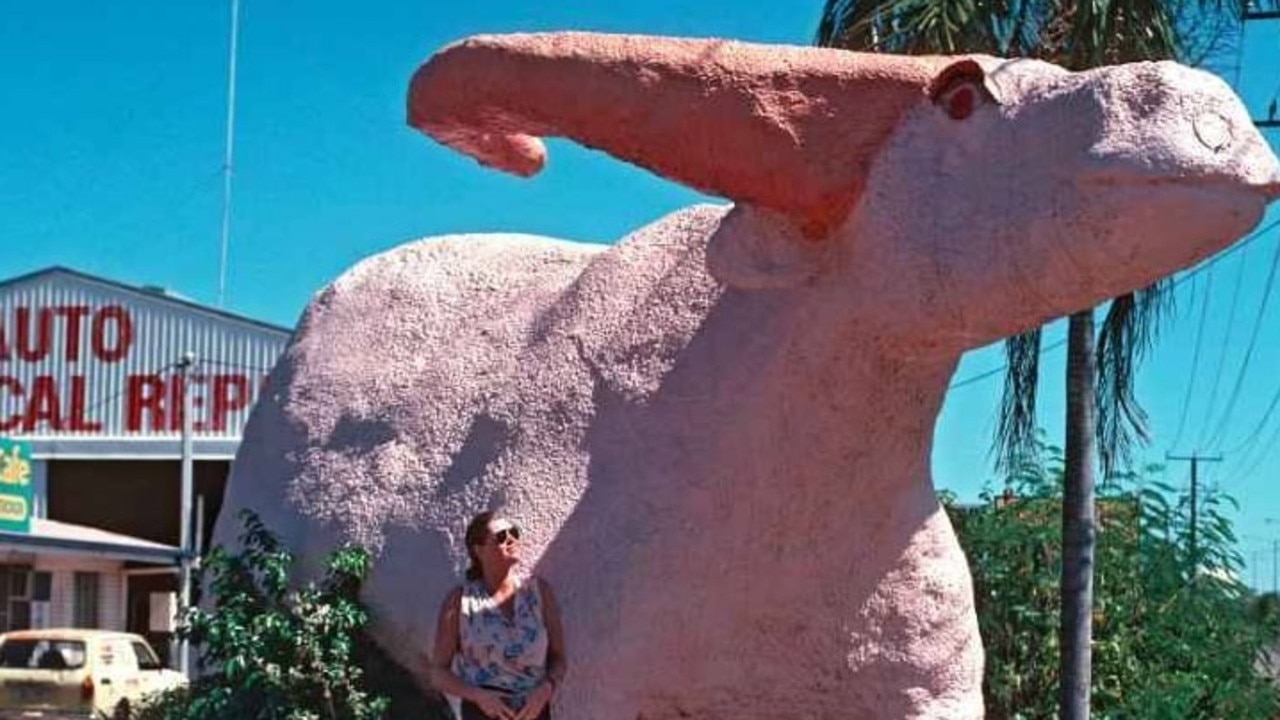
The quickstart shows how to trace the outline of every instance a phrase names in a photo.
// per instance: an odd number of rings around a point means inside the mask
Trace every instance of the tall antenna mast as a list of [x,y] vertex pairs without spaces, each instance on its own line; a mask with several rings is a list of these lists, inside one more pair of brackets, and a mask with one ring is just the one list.
[[217,307],[222,308],[225,303],[228,267],[228,256],[230,233],[233,170],[234,166],[234,134],[238,32],[239,0],[230,0],[230,31],[225,149],[224,163],[222,168],[223,180],[223,191],[220,256],[217,302]]

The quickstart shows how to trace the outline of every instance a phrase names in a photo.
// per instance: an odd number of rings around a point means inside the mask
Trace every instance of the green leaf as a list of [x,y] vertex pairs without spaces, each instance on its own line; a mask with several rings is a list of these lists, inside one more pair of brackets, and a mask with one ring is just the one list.
[[352,661],[357,639],[370,619],[359,599],[360,588],[371,568],[371,556],[362,548],[344,545],[329,556],[321,583],[308,583],[293,591],[289,585],[294,558],[256,515],[246,512],[241,517],[244,527],[239,554],[215,547],[205,558],[200,573],[212,593],[213,609],[183,608],[181,632],[197,643],[202,665],[214,672],[187,689],[170,693],[142,711],[141,720],[320,720],[380,720],[389,710],[389,699],[370,694],[362,686],[363,673]]

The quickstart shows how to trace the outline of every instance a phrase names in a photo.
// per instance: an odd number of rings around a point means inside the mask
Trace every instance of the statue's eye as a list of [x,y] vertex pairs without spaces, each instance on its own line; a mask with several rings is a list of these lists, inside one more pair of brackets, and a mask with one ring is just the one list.
[[945,111],[950,118],[957,120],[963,120],[971,116],[978,107],[989,101],[989,95],[980,82],[972,79],[957,79],[935,95],[934,102]]

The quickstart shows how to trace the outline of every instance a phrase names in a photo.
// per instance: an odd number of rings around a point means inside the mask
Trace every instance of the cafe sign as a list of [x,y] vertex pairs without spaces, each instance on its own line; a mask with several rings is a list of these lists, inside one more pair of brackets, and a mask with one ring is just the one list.
[[33,477],[30,447],[27,443],[0,438],[0,531],[23,533],[29,533],[32,503],[32,481]]

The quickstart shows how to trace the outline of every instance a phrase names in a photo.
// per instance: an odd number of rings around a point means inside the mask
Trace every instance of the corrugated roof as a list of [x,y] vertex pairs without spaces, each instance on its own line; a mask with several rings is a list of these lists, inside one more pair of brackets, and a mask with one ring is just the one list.
[[159,300],[229,320],[248,324],[287,335],[292,333],[292,329],[212,307],[184,298],[164,293],[159,293],[140,287],[101,277],[63,266],[53,266],[0,281],[0,290],[19,284],[35,281],[57,274],[69,276],[79,280],[103,285],[135,294],[142,298]]
[[30,533],[0,532],[0,549],[18,549],[31,552],[55,552],[90,555],[121,560],[133,560],[152,563],[175,564],[180,556],[179,548],[97,528],[41,518],[31,518]]
[[[177,437],[184,394],[192,396],[195,433],[201,437],[238,438],[267,376],[289,341],[288,331],[154,292],[122,285],[62,268],[53,268],[0,283],[0,424],[4,433],[28,438],[105,438]],[[175,381],[183,358],[190,354],[196,362],[186,383]]]

